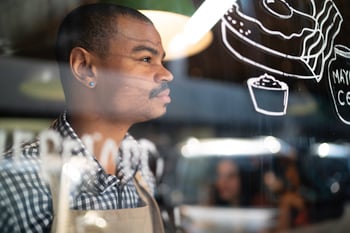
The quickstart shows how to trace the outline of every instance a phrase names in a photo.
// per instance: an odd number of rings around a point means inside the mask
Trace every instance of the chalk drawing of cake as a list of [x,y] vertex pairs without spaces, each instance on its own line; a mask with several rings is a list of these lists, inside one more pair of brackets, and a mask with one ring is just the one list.
[[284,76],[297,78],[308,79],[314,78],[319,82],[322,78],[324,68],[332,55],[334,40],[340,29],[343,19],[338,9],[332,0],[237,0],[222,18],[221,24],[222,38],[225,45],[233,55],[245,62],[260,68],[268,72]]

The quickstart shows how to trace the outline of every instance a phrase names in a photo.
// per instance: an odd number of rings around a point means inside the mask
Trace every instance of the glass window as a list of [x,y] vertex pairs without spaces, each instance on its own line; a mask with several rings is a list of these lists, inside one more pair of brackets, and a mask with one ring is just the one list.
[[[350,118],[350,14],[350,2],[343,0],[249,0],[215,1],[211,0],[143,1],[33,0],[29,2],[14,0],[0,2],[0,147],[2,154],[0,166],[2,190],[17,190],[16,183],[7,183],[4,171],[28,168],[30,160],[18,159],[19,166],[13,164],[9,154],[22,157],[20,147],[44,135],[45,140],[39,141],[47,154],[53,149],[57,155],[76,147],[64,140],[70,131],[61,137],[48,130],[56,127],[58,118],[64,113],[74,112],[70,106],[78,107],[77,113],[85,113],[86,108],[117,116],[89,118],[90,115],[74,119],[89,119],[94,129],[82,127],[92,133],[85,137],[81,136],[79,120],[73,124],[84,150],[95,153],[97,146],[105,157],[93,157],[106,172],[111,168],[115,178],[122,163],[119,155],[123,144],[106,140],[123,127],[122,141],[131,134],[148,154],[139,160],[150,172],[154,185],[152,194],[156,200],[166,232],[286,232],[345,232],[349,225],[350,144],[349,140]],[[76,52],[76,57],[71,56],[69,70],[80,70],[72,65],[84,53],[101,62],[96,64],[103,72],[95,72],[93,65],[85,68],[100,77],[74,74],[74,85],[60,80],[67,72],[56,61],[55,46],[59,25],[69,12],[79,6],[97,2],[119,4],[139,10],[153,22],[152,28],[138,26],[134,34],[125,34],[122,48],[109,36],[111,24],[124,25],[122,20],[111,23],[106,21],[99,26],[109,41],[96,48],[84,47],[85,40],[78,45],[84,49]],[[15,211],[0,216],[0,226],[5,233],[37,229],[29,224],[10,222],[11,216]],[[152,82],[166,83],[148,93],[151,100],[153,94],[166,102],[159,113],[156,105],[137,97],[149,91]],[[79,223],[87,231],[91,225],[98,229],[107,229],[105,220],[87,216]],[[52,222],[52,208],[59,207],[46,200],[36,201],[40,209],[43,202],[48,213],[47,221]],[[158,30],[163,46],[149,40],[153,25]],[[26,203],[26,198],[34,199],[34,194],[16,192],[18,203]],[[60,166],[46,166],[45,172],[61,169],[63,165],[50,159],[48,164]],[[130,41],[146,41],[147,46],[142,45],[128,52]],[[80,182],[83,176],[78,172],[64,168],[77,179],[69,182]],[[134,146],[128,144],[131,154],[123,153],[127,161],[133,161]],[[117,122],[122,116],[126,123],[114,128],[105,122]],[[0,192],[0,197],[9,200],[9,192]],[[58,203],[69,202],[61,196]],[[98,95],[90,94],[99,88]],[[2,206],[11,205],[4,200]],[[119,205],[107,209],[120,209]],[[84,84],[86,88],[74,89]],[[96,33],[91,28],[89,35]],[[39,223],[49,227],[49,223]],[[132,61],[136,64],[127,66]]]

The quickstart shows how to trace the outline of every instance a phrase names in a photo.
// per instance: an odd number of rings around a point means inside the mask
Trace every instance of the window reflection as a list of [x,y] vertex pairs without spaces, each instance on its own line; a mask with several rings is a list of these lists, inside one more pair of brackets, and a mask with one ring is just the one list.
[[[190,56],[166,60],[165,65],[176,77],[170,85],[172,101],[165,116],[153,121],[136,125],[130,131],[137,138],[147,138],[151,143],[144,141],[154,155],[148,162],[157,179],[156,197],[161,209],[167,232],[231,232],[235,230],[245,232],[282,232],[286,231],[317,232],[346,232],[349,226],[350,170],[350,153],[347,97],[349,82],[348,58],[349,42],[349,2],[344,0],[300,1],[233,1],[233,11],[227,14],[212,27],[210,40],[203,50]],[[76,6],[94,1],[34,1],[30,4],[17,1],[0,3],[0,82],[0,151],[3,152],[38,135],[49,127],[52,120],[65,109],[62,90],[52,50],[53,42],[58,23],[65,13]],[[290,37],[283,34],[282,38],[268,30],[276,28],[284,32],[302,28],[306,23],[311,36],[298,46],[288,44]],[[269,77],[272,85],[280,84],[279,102],[271,91],[264,93],[256,100],[255,86],[247,80]],[[81,218],[82,225],[104,228],[104,221],[92,212]],[[286,19],[296,11],[300,17],[309,20],[295,20],[296,25],[286,25]],[[197,10],[204,0],[188,0]],[[259,22],[263,23],[266,29],[264,33],[259,32]],[[233,16],[246,24],[234,24]],[[228,33],[236,30],[236,34],[223,34],[224,30]],[[253,30],[249,28],[249,23],[254,24]],[[272,53],[274,48],[280,53]]]

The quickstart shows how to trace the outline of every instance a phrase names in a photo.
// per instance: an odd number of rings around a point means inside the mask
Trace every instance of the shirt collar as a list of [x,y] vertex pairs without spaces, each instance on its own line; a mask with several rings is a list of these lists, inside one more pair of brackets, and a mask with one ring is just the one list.
[[137,171],[140,161],[140,157],[138,151],[138,143],[131,135],[127,134],[122,142],[116,157],[117,169],[117,175],[111,175],[107,174],[95,157],[90,151],[88,151],[83,143],[69,123],[66,116],[66,112],[62,113],[57,120],[53,123],[52,128],[58,132],[63,138],[73,140],[76,145],[71,152],[72,156],[82,156],[88,159],[89,163],[89,169],[84,169],[81,175],[81,182],[75,186],[74,192],[85,192],[102,193],[109,189],[112,186],[117,184],[124,185],[132,179]]

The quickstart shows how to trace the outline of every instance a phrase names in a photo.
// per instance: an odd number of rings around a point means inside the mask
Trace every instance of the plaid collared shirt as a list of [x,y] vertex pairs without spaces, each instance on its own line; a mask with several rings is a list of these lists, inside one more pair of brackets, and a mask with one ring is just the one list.
[[[86,148],[86,147],[78,137],[66,119],[66,115],[62,114],[54,123],[52,128],[61,135],[62,138],[72,140],[76,145],[71,152],[73,156],[83,156],[90,161],[89,169],[84,170],[81,174],[81,178],[70,193],[70,208],[78,210],[102,210],[111,209],[134,208],[138,207],[142,204],[140,198],[133,183],[133,178],[136,172],[140,171],[144,179],[152,191],[155,187],[155,180],[153,175],[148,166],[148,151],[139,143],[129,135],[126,136],[121,145],[116,157],[117,163],[117,175],[111,175],[107,174],[92,154]],[[53,217],[52,197],[49,186],[43,176],[42,168],[43,160],[40,154],[40,143],[37,141],[23,147],[19,156],[14,157],[12,153],[7,153],[0,159],[0,232],[49,232]]]

